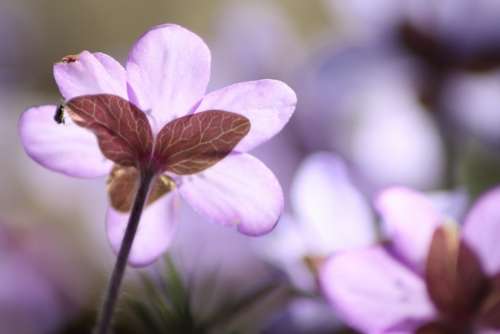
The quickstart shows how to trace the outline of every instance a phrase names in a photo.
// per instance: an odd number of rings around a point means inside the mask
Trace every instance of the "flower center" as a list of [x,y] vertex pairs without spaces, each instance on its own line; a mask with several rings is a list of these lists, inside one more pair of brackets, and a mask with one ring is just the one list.
[[[115,165],[112,170],[107,182],[107,187],[109,199],[112,207],[121,212],[130,212],[135,198],[134,197],[139,186],[140,178],[140,173],[135,167],[123,167]],[[176,185],[172,178],[166,175],[157,175],[153,181],[146,203],[146,205],[150,205],[163,196],[174,189]]]
[[448,226],[440,226],[434,233],[428,255],[425,276],[425,280],[429,296],[440,313],[443,322],[449,325],[454,323],[463,326],[475,322],[483,316],[485,302],[492,293],[490,278],[483,271],[479,258],[472,248],[468,246],[465,241],[460,239],[456,229]]
[[108,181],[108,189],[113,207],[124,212],[130,210],[133,195],[138,186],[138,178],[140,171],[161,176],[155,178],[148,200],[149,205],[174,187],[173,179],[161,174],[167,172],[178,175],[189,175],[198,173],[212,166],[232,152],[236,146],[250,130],[250,121],[245,117],[235,113],[217,110],[199,112],[180,117],[168,123],[154,136],[146,114],[130,102],[118,96],[106,94],[81,96],[72,99],[65,104],[64,110],[78,126],[86,128],[95,134],[100,148],[104,156],[116,164]]

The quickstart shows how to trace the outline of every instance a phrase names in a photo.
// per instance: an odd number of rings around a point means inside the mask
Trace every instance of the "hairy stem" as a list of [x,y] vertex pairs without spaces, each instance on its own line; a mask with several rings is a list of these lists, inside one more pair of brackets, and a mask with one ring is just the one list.
[[139,188],[136,195],[125,233],[117,258],[102,306],[101,307],[96,327],[95,334],[108,334],[117,300],[120,288],[123,278],[131,249],[134,240],[141,216],[148,194],[149,190],[154,174],[147,172],[142,172],[141,176]]

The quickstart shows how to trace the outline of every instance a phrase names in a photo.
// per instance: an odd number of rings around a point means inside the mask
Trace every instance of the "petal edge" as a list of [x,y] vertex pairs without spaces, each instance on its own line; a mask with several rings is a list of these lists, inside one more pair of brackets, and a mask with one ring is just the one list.
[[287,85],[280,81],[268,79],[244,82],[234,84],[207,94],[201,101],[196,110],[198,112],[212,109],[219,110],[223,110],[240,114],[250,119],[251,127],[249,134],[236,146],[235,151],[242,152],[248,151],[268,140],[282,130],[294,112],[297,101],[297,97],[294,91]]
[[283,210],[284,202],[281,186],[272,172],[259,159],[247,154],[232,154],[198,175],[184,178],[179,190],[183,198],[198,212],[223,225],[235,226],[240,233],[251,236],[258,236],[270,232],[276,225]]
[[18,129],[24,149],[31,158],[43,166],[53,171],[70,176],[84,178],[92,178],[106,175],[111,169],[112,163],[104,157],[99,148],[95,136],[90,132],[75,125],[69,117],[66,117],[65,124],[57,124],[53,119],[56,109],[56,105],[47,105],[28,109],[21,116],[18,123]]

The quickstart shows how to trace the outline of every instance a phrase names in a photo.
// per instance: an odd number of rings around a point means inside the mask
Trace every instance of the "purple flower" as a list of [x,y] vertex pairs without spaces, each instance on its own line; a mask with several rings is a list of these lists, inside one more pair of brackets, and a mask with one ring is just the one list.
[[436,124],[419,101],[415,74],[418,69],[411,60],[389,44],[385,43],[371,43],[357,46],[348,44],[329,48],[319,53],[300,74],[301,98],[303,113],[297,113],[297,126],[303,141],[309,148],[333,150],[340,153],[349,161],[367,186],[374,191],[393,185],[402,185],[419,189],[433,189],[442,180],[445,161],[444,146]]
[[[287,273],[294,288],[310,295],[318,294],[317,269],[323,260],[337,251],[365,247],[376,242],[375,222],[368,202],[357,188],[346,164],[337,155],[325,152],[318,152],[307,157],[296,173],[291,190],[291,201],[293,214],[285,215],[276,230],[267,236],[255,241],[257,251],[267,260]],[[291,328],[308,332],[326,332],[339,326],[338,318],[332,317],[329,305],[321,299],[301,298],[297,295],[284,312],[270,327],[277,332],[287,332]]]
[[336,27],[340,24],[340,32],[351,40],[363,40],[363,41],[381,38],[393,37],[396,31],[397,25],[403,21],[405,12],[405,8],[407,0],[324,0],[324,4],[326,5],[328,12],[331,12],[332,20]]
[[316,283],[306,259],[323,259],[337,251],[367,246],[376,243],[375,222],[368,202],[356,187],[345,163],[337,155],[325,152],[319,152],[308,156],[298,169],[291,190],[291,200],[293,215],[288,214],[283,216],[282,221],[273,233],[256,241],[257,249],[268,260],[285,270],[296,287],[307,292],[314,292],[316,288]]
[[444,108],[447,117],[457,129],[460,137],[464,139],[464,135],[479,139],[483,142],[489,144],[496,144],[500,143],[500,135],[497,130],[500,125],[500,114],[497,108],[500,102],[500,71],[492,71],[477,73],[470,73],[463,71],[455,73],[449,77],[444,86],[443,103]]
[[281,81],[263,80],[235,84],[204,95],[210,76],[210,50],[198,36],[179,26],[167,24],[152,28],[137,41],[130,52],[125,67],[109,56],[102,53],[83,52],[77,56],[66,57],[54,66],[55,79],[65,100],[65,124],[58,124],[53,120],[56,106],[50,105],[31,108],[22,115],[19,126],[22,141],[28,155],[47,168],[74,177],[89,178],[110,175],[108,186],[111,204],[107,213],[107,234],[113,249],[118,252],[123,237],[138,176],[145,168],[155,173],[152,190],[135,239],[129,261],[133,265],[140,266],[150,264],[169,247],[176,224],[175,203],[180,196],[199,212],[222,224],[236,227],[239,232],[249,235],[262,235],[274,227],[283,209],[283,197],[281,188],[272,172],[258,160],[246,152],[266,141],[282,129],[295,109],[296,97],[293,91]]
[[391,240],[388,244],[340,253],[330,258],[321,269],[320,279],[324,292],[340,316],[353,327],[367,333],[459,333],[463,331],[500,329],[500,312],[498,275],[500,271],[500,251],[497,236],[500,229],[500,188],[496,188],[480,198],[467,214],[459,236],[456,225],[450,223],[449,218],[439,212],[428,198],[417,192],[403,188],[392,188],[383,192],[375,203],[383,219],[383,228]]
[[453,59],[459,58],[463,56],[473,56],[481,53],[489,49],[494,49],[500,35],[500,2],[493,0],[450,0],[440,1],[437,3],[431,0],[406,0],[406,15],[413,26],[427,36],[440,40],[450,48]]
[[[296,67],[306,49],[301,43],[293,28],[293,24],[282,7],[270,2],[260,3],[252,3],[234,2],[222,7],[217,15],[226,19],[217,21],[214,27],[214,39],[212,50],[215,56],[213,67],[217,70],[211,84],[234,78],[249,78],[270,76],[275,77],[285,77],[291,69]],[[282,61],[285,56],[287,61]],[[241,43],[242,39],[246,43]]]

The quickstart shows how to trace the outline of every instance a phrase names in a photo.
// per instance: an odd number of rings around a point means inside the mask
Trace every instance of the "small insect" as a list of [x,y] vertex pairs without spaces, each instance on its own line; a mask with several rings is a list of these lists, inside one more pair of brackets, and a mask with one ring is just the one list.
[[54,119],[56,123],[61,124],[65,124],[64,113],[64,106],[65,105],[61,104],[57,107],[55,114],[54,115]]
[[61,60],[62,63],[66,63],[66,64],[70,63],[74,63],[74,62],[78,61],[79,57],[79,55],[68,55],[64,57]]

